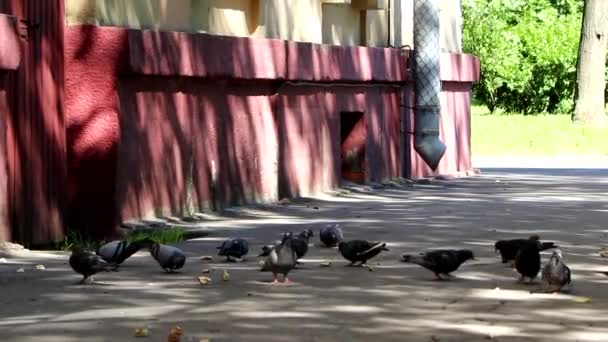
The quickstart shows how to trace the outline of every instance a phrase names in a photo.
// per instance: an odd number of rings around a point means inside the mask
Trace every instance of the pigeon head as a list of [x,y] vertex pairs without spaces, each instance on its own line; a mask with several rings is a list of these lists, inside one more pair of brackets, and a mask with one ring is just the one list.
[[219,250],[217,254],[221,256],[226,255],[227,250],[230,248],[231,244],[231,240],[224,240],[221,245],[216,247]]
[[495,253],[503,249],[507,242],[508,241],[502,240],[495,242]]
[[555,249],[552,254],[552,259],[556,259],[558,260],[562,259],[562,253],[560,249]]
[[462,261],[472,260],[476,260],[475,259],[473,252],[470,250],[462,250],[460,251],[459,252]]
[[314,236],[314,233],[309,229],[305,229],[297,236],[300,238],[305,239],[303,240],[308,240],[309,238]]
[[341,251],[343,251],[347,249],[348,247],[347,243],[343,241],[342,241],[338,243],[338,249]]

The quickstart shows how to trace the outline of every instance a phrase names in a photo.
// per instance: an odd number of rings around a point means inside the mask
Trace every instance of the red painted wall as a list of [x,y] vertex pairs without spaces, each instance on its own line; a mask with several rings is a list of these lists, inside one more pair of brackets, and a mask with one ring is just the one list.
[[4,70],[0,70],[0,241],[10,241],[12,237],[12,231],[9,218],[8,185],[8,166],[6,140],[6,123],[9,115],[8,97],[7,99],[8,72]]
[[116,224],[115,205],[116,190],[117,147],[119,136],[118,78],[126,73],[128,66],[128,47],[126,30],[118,28],[107,28],[101,29],[91,26],[67,27],[65,39],[65,93],[66,125],[68,145],[68,226],[99,235],[112,231]]
[[[8,20],[4,15],[0,21],[0,51],[0,65],[16,69],[10,77],[7,87],[8,93],[9,115],[5,116],[9,206],[10,210],[11,239],[21,242],[27,245],[61,239],[65,231],[66,152],[64,98],[64,62],[63,58],[65,17],[63,0],[34,1],[12,0],[0,0],[0,12],[15,16],[17,20]],[[17,21],[19,29],[15,28]]]
[[[66,101],[69,148],[70,206],[70,224],[106,234],[120,221],[151,215],[181,215],[190,200],[199,209],[246,202],[276,199],[280,196],[309,194],[338,186],[340,181],[340,111],[363,111],[368,134],[366,141],[368,181],[380,181],[400,175],[400,105],[414,98],[412,88],[402,89],[407,82],[406,55],[395,49],[326,46],[266,39],[223,37],[200,34],[130,30],[87,26],[68,27],[66,35]],[[479,69],[474,57],[443,55],[442,62],[444,83],[442,136],[449,148],[438,172],[451,173],[470,168],[469,86]],[[417,178],[431,173],[415,155],[406,173]],[[364,82],[358,85],[295,84],[291,81]],[[414,152],[409,144],[405,151]]]

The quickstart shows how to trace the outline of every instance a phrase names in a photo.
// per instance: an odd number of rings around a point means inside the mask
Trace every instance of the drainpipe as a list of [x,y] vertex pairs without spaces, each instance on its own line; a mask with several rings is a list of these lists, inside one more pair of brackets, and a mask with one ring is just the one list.
[[439,138],[440,116],[441,107],[440,102],[441,81],[440,76],[440,27],[439,0],[414,0],[414,51],[415,73],[415,105],[414,128],[414,149],[434,172],[445,152],[446,147]]

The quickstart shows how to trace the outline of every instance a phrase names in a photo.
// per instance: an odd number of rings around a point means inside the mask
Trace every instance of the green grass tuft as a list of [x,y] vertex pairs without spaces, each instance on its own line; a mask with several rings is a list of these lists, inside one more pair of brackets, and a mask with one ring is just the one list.
[[[174,244],[185,240],[186,236],[186,230],[180,226],[171,228],[155,230],[137,230],[127,236],[126,240],[133,241],[148,238],[156,242],[163,244]],[[60,241],[55,244],[54,248],[51,246],[50,248],[65,251],[70,251],[75,247],[90,251],[96,251],[98,247],[107,242],[108,241],[102,240],[102,241],[91,238],[76,231],[70,231],[63,240]]]
[[135,231],[126,238],[130,241],[133,241],[148,238],[156,242],[163,244],[172,244],[180,242],[185,240],[186,230],[181,227],[173,227],[173,228],[154,230],[143,230]]
[[485,106],[472,106],[472,155],[491,156],[517,156],[521,155],[536,156],[576,155],[597,156],[608,156],[608,128],[597,128],[573,124],[568,115],[553,115],[541,114],[537,115],[505,114],[490,114]]
[[94,251],[103,244],[103,241],[98,241],[76,231],[70,231],[63,240],[57,242],[55,248],[59,250],[66,251],[71,251],[73,247],[77,247],[86,250]]

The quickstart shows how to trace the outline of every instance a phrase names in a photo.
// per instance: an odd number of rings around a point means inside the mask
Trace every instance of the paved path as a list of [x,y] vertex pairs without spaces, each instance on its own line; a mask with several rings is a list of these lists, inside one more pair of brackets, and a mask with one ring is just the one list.
[[[270,205],[238,210],[238,218],[204,223],[210,236],[182,243],[190,258],[181,274],[165,275],[144,252],[127,261],[120,272],[98,275],[97,280],[106,285],[84,286],[73,284],[80,278],[69,270],[65,254],[30,252],[0,264],[0,341],[130,341],[135,327],[149,326],[150,336],[142,341],[165,341],[169,330],[178,323],[190,336],[218,341],[598,341],[608,341],[608,277],[600,272],[608,272],[608,259],[597,255],[600,248],[608,245],[608,171],[596,168],[576,169],[510,169],[494,164],[478,177],[378,190],[367,189],[288,205]],[[277,239],[282,231],[303,229],[308,226],[318,228],[327,222],[341,222],[347,237],[387,241],[391,250],[374,259],[375,270],[345,268],[335,249],[319,248],[317,235],[302,268],[292,273],[293,285],[274,287],[267,284],[270,274],[258,272],[255,255],[261,245]],[[494,240],[501,238],[526,237],[533,233],[562,245],[566,262],[572,267],[574,286],[571,294],[555,295],[529,294],[539,285],[517,285],[515,271],[501,265],[493,249]],[[397,261],[401,253],[444,247],[464,247],[473,249],[479,260],[464,265],[451,281],[437,282],[429,271]],[[253,250],[245,263],[226,264],[217,259],[208,263],[198,260],[200,256],[213,254],[218,241],[228,236],[242,236],[251,240]],[[194,280],[203,268],[216,268],[211,285],[203,287]],[[232,276],[228,282],[221,281],[221,269],[227,269]],[[332,268],[319,268],[322,260],[333,260]],[[46,265],[46,270],[34,270],[37,263]],[[592,298],[586,303],[576,302],[581,297]],[[20,267],[26,268],[22,274],[14,271]]]

